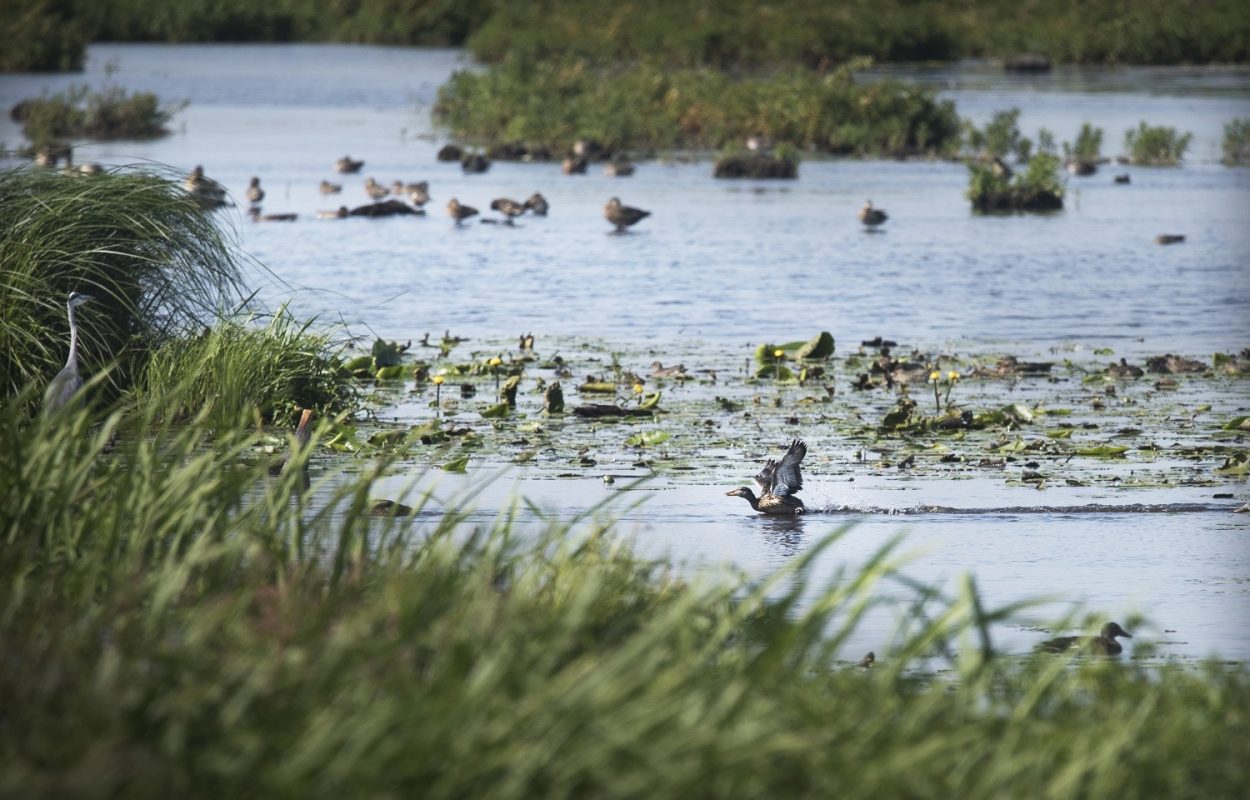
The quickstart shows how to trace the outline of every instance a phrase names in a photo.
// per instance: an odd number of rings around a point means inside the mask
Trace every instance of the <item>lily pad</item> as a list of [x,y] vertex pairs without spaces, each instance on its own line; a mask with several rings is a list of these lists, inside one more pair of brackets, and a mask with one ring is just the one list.
[[398,364],[381,367],[376,370],[375,377],[380,380],[393,380],[402,378],[404,374],[404,367]]
[[511,407],[508,403],[504,402],[490,406],[481,412],[482,418],[500,418],[508,416]]
[[616,384],[609,382],[588,382],[578,386],[578,391],[582,393],[614,394],[617,389]]
[[1226,475],[1245,475],[1250,474],[1250,459],[1245,452],[1240,453],[1235,453],[1226,458],[1223,464],[1214,470],[1215,474]]
[[397,366],[401,363],[401,354],[407,350],[407,346],[402,346],[394,342],[387,342],[378,337],[372,347],[372,356],[375,367],[379,368]]
[[466,473],[469,457],[466,455],[462,455],[444,463],[441,467],[444,471],[456,473]]
[[1123,457],[1129,449],[1129,446],[1117,445],[1098,445],[1088,447],[1078,448],[1074,453],[1079,456],[1096,457],[1105,457],[1114,458]]
[[653,446],[665,442],[670,438],[670,434],[666,431],[660,430],[652,430],[639,433],[626,439],[625,444],[634,447]]
[[644,409],[652,409],[657,406],[661,397],[662,393],[658,391],[645,394],[642,398],[639,408]]
[[794,358],[801,360],[822,360],[830,358],[835,352],[835,343],[832,334],[827,331],[822,331],[795,351]]

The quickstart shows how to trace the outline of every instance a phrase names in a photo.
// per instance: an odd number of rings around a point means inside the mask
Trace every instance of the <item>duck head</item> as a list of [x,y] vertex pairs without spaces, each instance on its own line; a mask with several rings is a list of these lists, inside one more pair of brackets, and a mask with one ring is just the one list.
[[1100,634],[1102,638],[1113,640],[1117,637],[1133,638],[1131,634],[1126,631],[1116,622],[1108,622],[1101,630]]

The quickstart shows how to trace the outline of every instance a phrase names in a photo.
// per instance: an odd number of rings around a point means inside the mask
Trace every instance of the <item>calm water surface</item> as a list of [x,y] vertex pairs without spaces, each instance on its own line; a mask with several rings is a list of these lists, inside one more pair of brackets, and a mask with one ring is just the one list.
[[[1074,359],[1104,346],[1132,359],[1168,351],[1204,358],[1250,345],[1250,171],[1217,164],[1224,122],[1250,113],[1250,69],[1061,69],[1044,76],[1012,76],[983,65],[875,70],[867,79],[890,75],[921,81],[956,101],[962,114],[982,123],[996,110],[1019,106],[1026,136],[1045,125],[1063,141],[1087,121],[1106,129],[1104,152],[1117,155],[1125,130],[1144,120],[1195,133],[1185,165],[1175,170],[1108,166],[1090,178],[1070,179],[1066,209],[1055,215],[981,218],[968,213],[965,167],[947,163],[807,160],[793,182],[715,182],[709,161],[645,161],[632,179],[561,175],[557,164],[495,164],[487,174],[470,176],[433,158],[444,140],[429,120],[437,89],[452,70],[468,66],[461,51],[343,46],[201,46],[101,45],[90,48],[87,75],[0,75],[0,104],[110,78],[128,89],[154,91],[165,101],[189,100],[166,140],[82,145],[77,158],[113,165],[151,161],[185,171],[197,163],[241,198],[251,175],[263,178],[267,212],[299,212],[296,224],[251,224],[234,209],[222,214],[254,261],[249,281],[270,304],[289,300],[296,314],[344,321],[357,333],[404,340],[450,329],[489,350],[532,330],[546,353],[590,339],[623,350],[649,349],[667,363],[724,360],[758,342],[794,340],[826,328],[845,346],[880,334],[932,349]],[[1051,490],[1043,492],[984,479],[914,479],[847,465],[852,446],[816,431],[799,431],[815,443],[804,496],[820,513],[786,524],[754,517],[722,494],[755,471],[728,453],[723,466],[685,481],[662,478],[638,490],[647,502],[621,510],[621,526],[645,552],[709,570],[725,563],[753,575],[767,574],[849,520],[858,523],[818,564],[819,576],[869,557],[889,536],[903,532],[913,576],[946,583],[971,570],[991,606],[1042,594],[1055,599],[1037,615],[1060,614],[1076,603],[1118,619],[1143,611],[1152,622],[1133,642],[1155,641],[1164,655],[1250,658],[1250,534],[1245,516],[1229,512],[1248,498],[1244,480],[1221,488]],[[476,500],[483,522],[520,493],[561,515],[622,492],[589,477],[556,480],[538,467],[509,471]],[[315,210],[367,203],[361,182],[370,174],[382,182],[428,180],[434,198],[424,219],[315,221]],[[442,209],[451,196],[487,211],[492,197],[524,198],[536,190],[549,198],[552,216],[515,225],[454,228]],[[654,212],[629,236],[609,236],[601,207],[611,195]],[[894,621],[882,614],[864,624],[851,648],[883,650]],[[415,480],[447,505],[476,478],[440,475]],[[892,215],[883,234],[863,234],[854,213],[867,197]],[[1007,648],[1025,651],[1040,633],[1011,627],[998,633]],[[344,153],[367,160],[360,176],[335,176],[332,163]],[[429,407],[398,402],[394,415],[413,422],[429,416]],[[1250,407],[1243,385],[1232,387],[1220,410]],[[21,135],[6,115],[0,122],[0,141],[15,147]],[[316,189],[322,178],[344,182],[344,195],[323,198]],[[1152,241],[1160,233],[1185,233],[1185,245],[1161,248]],[[397,496],[414,483],[403,475],[387,480]],[[1111,181],[1120,171],[1132,174],[1127,187]],[[933,506],[941,512],[891,515]]]

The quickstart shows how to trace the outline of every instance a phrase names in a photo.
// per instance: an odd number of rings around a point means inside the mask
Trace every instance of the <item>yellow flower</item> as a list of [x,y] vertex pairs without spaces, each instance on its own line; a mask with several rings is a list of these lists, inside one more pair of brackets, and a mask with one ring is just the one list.
[[499,366],[502,362],[501,358],[496,356],[491,358],[488,362],[490,366],[495,367]]
[[784,357],[784,351],[781,348],[775,349],[773,354],[775,358],[780,359]]
[[640,394],[644,391],[644,387],[642,383],[635,383],[632,387],[633,392],[636,394]]
[[432,378],[432,382],[437,385],[443,384],[445,379],[442,375],[437,375]]
[[957,381],[960,377],[959,373],[952,370],[947,373],[947,379],[952,382]]
[[929,382],[934,383],[938,382],[941,377],[941,373],[935,370],[930,373],[929,378]]

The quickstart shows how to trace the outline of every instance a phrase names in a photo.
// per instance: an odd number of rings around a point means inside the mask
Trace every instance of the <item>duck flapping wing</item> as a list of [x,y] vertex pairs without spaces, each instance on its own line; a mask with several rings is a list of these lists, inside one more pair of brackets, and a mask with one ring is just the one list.
[[755,476],[754,480],[760,490],[761,494],[769,493],[771,490],[773,478],[778,463],[773,459],[769,459],[765,464],[761,471]]
[[[802,479],[800,464],[807,452],[806,444],[802,440],[794,439],[783,458],[771,471],[771,485],[768,492],[778,497],[796,494],[802,489]],[[770,467],[765,466],[766,472]]]

